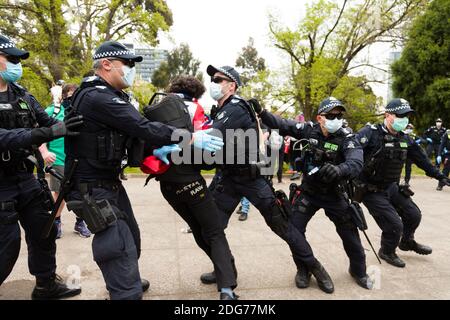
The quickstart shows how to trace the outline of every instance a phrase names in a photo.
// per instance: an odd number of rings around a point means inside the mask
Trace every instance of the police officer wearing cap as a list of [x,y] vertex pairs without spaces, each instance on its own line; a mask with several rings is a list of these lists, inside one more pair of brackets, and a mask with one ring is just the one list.
[[34,167],[33,156],[40,157],[37,149],[41,144],[66,135],[76,134],[72,129],[80,124],[80,118],[75,118],[66,124],[55,120],[48,116],[33,96],[25,89],[16,83],[22,76],[21,60],[29,58],[29,52],[16,48],[13,42],[0,34],[0,286],[11,272],[19,254],[21,240],[19,222],[25,232],[28,249],[28,264],[30,273],[36,277],[36,285],[32,293],[32,299],[55,299],[69,297],[77,295],[82,291],[78,288],[69,289],[56,274],[56,261],[55,257],[56,249],[56,227],[52,229],[49,238],[41,238],[42,231],[48,220],[50,208],[45,201],[49,199],[49,194],[44,191],[45,186],[40,184],[33,174]]
[[[447,130],[444,134],[442,138],[438,153],[437,162],[438,166],[442,163],[444,164],[443,174],[447,177],[449,177],[450,169],[450,130]],[[442,191],[444,186],[443,182],[439,182],[437,189],[437,191]]]
[[[296,188],[296,195],[293,201],[294,207],[292,220],[295,226],[304,236],[308,222],[319,209],[323,208],[328,218],[335,224],[337,232],[341,239],[350,262],[349,272],[359,286],[372,290],[373,284],[366,272],[366,258],[357,227],[353,222],[349,202],[344,198],[343,190],[348,180],[355,178],[361,172],[363,163],[363,151],[355,136],[342,127],[345,108],[342,102],[332,96],[321,102],[316,116],[317,123],[308,122],[300,124],[290,120],[284,120],[264,110],[257,103],[256,110],[264,124],[273,129],[279,129],[281,135],[287,135],[305,141],[300,170],[304,173],[301,185]],[[296,277],[297,287],[305,288],[309,286],[312,269],[309,264],[301,264]],[[322,290],[330,293],[335,289],[330,277],[325,286],[321,286]],[[305,239],[308,256],[312,259],[314,254]]]
[[384,123],[364,127],[357,134],[357,138],[363,147],[364,153],[364,168],[359,178],[357,193],[361,194],[362,201],[376,221],[382,232],[379,256],[391,265],[401,268],[405,267],[405,262],[396,255],[396,247],[403,251],[413,251],[421,255],[428,255],[432,253],[432,249],[415,241],[414,234],[421,221],[421,211],[413,201],[411,197],[412,193],[408,186],[399,186],[400,178],[406,159],[410,159],[430,177],[436,178],[444,184],[449,185],[450,181],[436,168],[432,164],[421,149],[410,136],[403,133],[409,122],[409,118],[414,112],[407,101],[403,99],[394,99],[386,106]]
[[426,151],[427,155],[430,159],[432,159],[433,154],[436,160],[436,167],[441,167],[437,162],[437,158],[440,154],[439,153],[439,147],[441,143],[441,139],[445,133],[447,129],[443,125],[442,118],[437,118],[435,124],[437,125],[429,127],[424,133],[423,138],[427,143]]
[[[217,173],[210,186],[213,196],[224,220],[224,227],[228,224],[230,217],[240,202],[242,197],[246,197],[264,217],[266,223],[271,229],[276,234],[288,244],[293,256],[294,261],[298,268],[303,263],[309,265],[320,286],[324,291],[332,292],[332,284],[329,276],[321,264],[312,256],[310,247],[305,240],[303,234],[281,213],[271,186],[261,173],[253,161],[258,160],[259,143],[252,144],[248,143],[243,146],[239,143],[245,140],[245,136],[259,135],[258,120],[254,111],[247,101],[236,95],[236,91],[242,84],[238,73],[234,68],[227,66],[219,68],[209,65],[206,72],[211,76],[210,94],[218,103],[218,110],[213,122],[213,127],[221,132],[225,138],[224,157],[227,159],[221,167],[221,171]],[[201,275],[201,281],[206,284],[215,282],[216,278],[214,272]],[[235,157],[243,154],[245,163],[239,163]],[[230,153],[234,155],[234,159],[231,159]],[[234,134],[229,135],[230,131]]]
[[[133,107],[123,89],[132,86],[136,72],[135,63],[143,60],[142,56],[136,56],[120,43],[112,41],[107,41],[100,45],[93,56],[95,76],[85,78],[72,97],[72,112],[76,115],[82,115],[85,121],[78,136],[65,140],[66,154],[65,172],[69,172],[78,159],[72,180],[71,192],[67,196],[67,204],[79,217],[83,218],[91,232],[95,234],[92,245],[94,259],[102,272],[111,299],[116,300],[142,299],[142,293],[150,287],[148,281],[141,280],[138,265],[141,249],[140,231],[136,221],[126,192],[120,181],[121,162],[127,152],[129,160],[131,154],[139,153],[138,149],[130,148],[126,150],[127,146],[139,146],[137,138],[157,147],[174,144],[171,137],[176,128],[147,120]],[[187,130],[184,134],[192,138],[193,144],[204,148],[208,141],[208,135],[201,132],[191,134]]]

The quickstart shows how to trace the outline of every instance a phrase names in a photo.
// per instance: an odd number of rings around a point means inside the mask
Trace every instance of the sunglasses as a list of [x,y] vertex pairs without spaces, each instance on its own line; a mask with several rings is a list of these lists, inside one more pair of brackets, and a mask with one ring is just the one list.
[[344,115],[343,113],[336,113],[338,114],[332,113],[328,113],[326,114],[322,114],[320,115],[324,117],[328,120],[332,120],[336,119],[340,120],[343,119]]
[[404,118],[409,116],[409,113],[404,113],[406,114],[397,114],[395,115],[397,119],[398,118]]
[[213,82],[217,84],[221,83],[222,81],[233,82],[233,80],[227,78],[221,77],[211,77],[211,82]]
[[11,63],[16,64],[20,63],[21,59],[18,57],[8,55],[0,54],[0,55],[5,57],[7,61]]
[[135,67],[135,62],[131,60],[127,60],[116,58],[111,58],[107,60],[112,61],[118,61],[122,62],[125,65],[131,68]]

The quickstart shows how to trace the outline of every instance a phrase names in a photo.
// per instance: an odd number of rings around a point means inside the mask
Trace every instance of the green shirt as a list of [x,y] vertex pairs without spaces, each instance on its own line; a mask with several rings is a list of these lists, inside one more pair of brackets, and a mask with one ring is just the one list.
[[[65,162],[64,138],[63,137],[54,140],[48,143],[47,142],[47,146],[48,150],[56,155],[56,160],[53,165],[56,166],[64,166]],[[60,110],[58,114],[54,115],[54,106],[53,104],[49,106],[45,109],[45,110],[49,116],[54,118],[60,121],[64,121],[64,108],[61,104],[60,109]]]

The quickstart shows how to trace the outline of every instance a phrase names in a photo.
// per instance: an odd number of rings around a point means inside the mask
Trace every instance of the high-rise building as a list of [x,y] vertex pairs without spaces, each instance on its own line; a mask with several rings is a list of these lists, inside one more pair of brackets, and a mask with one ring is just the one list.
[[401,51],[391,51],[389,54],[388,62],[389,66],[388,75],[388,86],[387,101],[389,101],[395,98],[393,92],[392,87],[393,81],[392,76],[392,72],[390,67],[395,61],[399,59],[401,55]]
[[167,61],[168,55],[168,51],[159,49],[149,48],[138,48],[131,44],[123,44],[128,48],[136,54],[143,57],[143,61],[136,64],[136,73],[137,79],[150,82],[154,72],[158,69],[162,62]]

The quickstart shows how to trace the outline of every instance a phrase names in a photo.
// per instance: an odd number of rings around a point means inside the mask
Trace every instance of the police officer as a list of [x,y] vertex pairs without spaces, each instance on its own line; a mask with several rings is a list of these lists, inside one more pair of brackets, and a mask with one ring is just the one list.
[[[442,126],[443,124],[442,119],[438,118],[437,120],[436,118],[436,125],[431,127],[426,130],[423,136],[424,140],[426,140],[428,144],[427,143],[426,151],[427,155],[431,160],[432,158],[433,153],[437,161],[439,154],[438,152],[441,141],[442,135],[446,132],[446,128]],[[436,166],[439,167],[439,165],[436,161]]]
[[[254,138],[259,136],[257,117],[250,105],[236,94],[237,89],[242,85],[238,72],[230,66],[224,66],[219,68],[209,65],[206,72],[211,76],[211,82],[210,93],[212,98],[218,102],[218,110],[213,123],[213,128],[220,131],[225,140],[224,159],[221,170],[214,178],[210,186],[216,204],[222,215],[224,226],[226,226],[232,214],[238,205],[242,197],[246,197],[263,216],[267,225],[288,244],[292,252],[294,261],[299,269],[301,265],[306,264],[316,278],[321,289],[330,294],[333,290],[332,282],[328,274],[318,260],[314,258],[303,234],[291,223],[283,212],[283,208],[278,205],[273,191],[267,180],[261,175],[256,164],[261,159],[258,155],[260,149],[258,145],[262,140]],[[214,273],[206,273],[201,276],[201,281],[206,284],[216,282],[216,277]],[[247,137],[255,143],[250,143],[246,138]]]
[[[342,127],[345,108],[342,102],[333,97],[329,97],[320,103],[317,114],[317,124],[310,122],[301,124],[279,118],[260,108],[257,110],[264,124],[273,129],[279,129],[281,135],[288,135],[305,141],[305,150],[302,156],[301,169],[304,177],[294,201],[294,214],[292,219],[296,228],[304,235],[309,221],[320,208],[324,208],[326,216],[336,225],[336,230],[343,242],[344,248],[350,261],[349,272],[359,286],[372,290],[373,284],[366,272],[366,264],[365,255],[357,228],[352,219],[350,207],[342,192],[347,180],[357,177],[361,171],[363,163],[363,152],[354,135]],[[303,266],[297,276],[297,281],[305,286],[309,283],[310,273],[309,266]],[[314,255],[308,245],[310,256]]]
[[70,130],[79,125],[80,119],[75,118],[66,125],[49,117],[30,93],[16,83],[21,78],[22,72],[21,60],[29,58],[29,52],[16,48],[13,42],[0,34],[0,286],[9,275],[18,257],[21,239],[19,221],[25,232],[28,249],[28,264],[30,273],[36,277],[36,285],[32,293],[32,299],[54,299],[74,296],[79,294],[81,289],[69,289],[56,274],[56,261],[55,257],[56,249],[56,228],[52,229],[49,238],[41,239],[41,233],[49,218],[49,200],[51,196],[44,191],[43,187],[33,175],[34,163],[30,161],[32,155],[38,156],[37,147],[41,144],[63,136],[67,134],[76,134]]
[[[439,166],[442,162],[444,165],[443,174],[447,177],[449,177],[450,169],[450,130],[447,130],[445,134],[443,135],[441,143],[439,149],[437,160],[437,164],[439,164]],[[442,191],[444,186],[444,184],[440,182],[437,188],[437,191]]]
[[[208,189],[205,181],[201,174],[201,166],[197,166],[191,162],[176,164],[172,163],[166,172],[155,177],[159,182],[162,194],[172,207],[190,227],[197,245],[205,252],[212,261],[217,279],[217,285],[221,300],[234,300],[236,296],[233,291],[236,286],[236,279],[235,268],[229,246],[225,235],[221,217],[210,191]],[[204,85],[197,78],[190,76],[178,76],[171,81],[168,90],[169,95],[159,106],[164,114],[161,118],[170,118],[180,122],[180,127],[193,131],[201,129],[204,119],[203,109],[197,102],[205,91]],[[168,164],[167,154],[177,149],[165,146],[152,153]],[[151,106],[145,111],[146,116],[153,114],[150,119],[158,120],[157,107],[153,107],[154,113]],[[222,142],[214,151],[220,150],[223,144]],[[182,113],[174,108],[182,108]],[[167,115],[173,111],[174,116]]]
[[406,186],[399,187],[399,182],[405,161],[409,158],[419,167],[425,171],[428,176],[433,177],[448,185],[449,181],[438,169],[433,166],[422,150],[411,137],[403,133],[409,122],[409,117],[414,111],[405,99],[394,99],[386,106],[384,123],[364,127],[357,133],[357,137],[364,149],[364,168],[359,178],[360,182],[358,188],[362,194],[362,201],[382,230],[380,257],[390,264],[397,267],[405,267],[405,263],[396,254],[397,245],[402,251],[413,251],[422,255],[432,254],[432,249],[415,241],[414,234],[421,221],[421,211],[411,199],[412,191]]
[[[80,218],[83,218],[91,232],[95,234],[92,245],[94,259],[102,272],[111,299],[141,299],[143,291],[148,290],[149,282],[141,279],[138,267],[138,260],[141,250],[140,230],[137,224],[126,192],[119,179],[121,168],[121,161],[125,154],[127,145],[139,146],[135,139],[130,142],[130,138],[139,138],[156,147],[173,144],[171,137],[176,128],[146,120],[130,103],[128,97],[122,90],[131,86],[136,72],[134,63],[143,61],[142,56],[136,56],[120,43],[112,41],[107,41],[99,46],[93,57],[95,76],[85,78],[72,98],[73,113],[83,115],[85,122],[78,137],[66,139],[66,173],[70,172],[73,164],[79,160],[72,179],[74,182],[67,198],[68,204]],[[185,132],[196,146],[205,147],[210,141],[207,134]],[[127,150],[129,162],[130,155],[138,153],[132,148]]]

